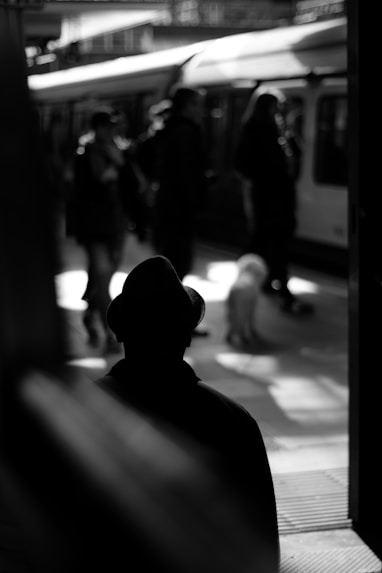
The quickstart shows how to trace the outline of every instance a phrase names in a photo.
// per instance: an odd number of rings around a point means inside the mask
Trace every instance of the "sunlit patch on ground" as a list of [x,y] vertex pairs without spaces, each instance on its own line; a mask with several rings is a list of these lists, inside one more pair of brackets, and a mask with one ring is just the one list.
[[208,264],[207,271],[207,278],[202,278],[196,275],[192,274],[187,275],[184,280],[184,284],[194,288],[201,294],[206,301],[221,301],[226,299],[230,287],[236,276],[236,266],[235,262],[229,261],[223,262],[212,262]]
[[295,294],[318,294],[319,290],[320,290],[317,284],[311,281],[297,277],[291,277],[288,283],[290,290]]
[[228,290],[227,285],[223,284],[217,284],[201,278],[194,275],[187,275],[184,280],[184,284],[193,288],[204,298],[206,302],[220,301],[225,299],[227,295]]
[[[192,274],[185,276],[184,283],[196,289],[204,297],[206,301],[221,301],[226,299],[229,289],[237,276],[237,267],[235,261],[225,261],[223,262],[213,262],[208,264],[207,273],[207,280]],[[315,282],[297,277],[290,277],[289,286],[292,292],[297,295],[302,294],[318,294],[319,288]]]
[[[208,264],[207,273],[207,278],[203,278],[195,274],[190,274],[185,277],[184,284],[195,288],[204,298],[207,302],[222,301],[226,299],[229,289],[236,277],[237,272],[236,263],[233,261],[226,261],[222,262],[213,262]],[[57,303],[61,308],[80,311],[86,309],[86,302],[81,299],[86,287],[87,273],[85,270],[73,270],[58,274],[55,278],[56,283]],[[295,294],[310,293],[316,294],[319,290],[317,285],[313,282],[293,276],[290,280],[290,288]],[[112,278],[110,285],[110,292],[111,298],[115,298],[121,291],[125,280],[127,276],[127,272],[116,272]]]
[[68,365],[76,366],[81,368],[94,369],[98,369],[102,370],[106,368],[107,364],[106,359],[99,357],[82,357],[84,358],[79,358],[68,361]]
[[69,271],[58,274],[55,278],[57,301],[59,307],[69,310],[85,310],[88,304],[81,298],[85,290],[87,281],[87,272],[84,270],[72,270],[74,271]]
[[218,353],[215,360],[225,368],[247,377],[258,383],[266,382],[268,391],[277,405],[289,418],[301,423],[308,424],[323,420],[328,424],[339,424],[339,413],[346,412],[348,397],[348,388],[337,384],[335,380],[316,373],[309,377],[305,376],[291,375],[285,372],[277,357],[273,356],[255,356],[242,353]]
[[237,273],[237,266],[235,261],[225,261],[223,262],[212,262],[208,264],[207,276],[209,280],[215,283],[231,284],[236,277]]
[[[87,303],[82,298],[87,282],[87,272],[84,270],[75,270],[71,271],[67,271],[56,275],[55,279],[57,302],[58,306],[68,310],[81,311],[87,309]],[[112,299],[121,292],[123,284],[127,276],[127,273],[117,272],[113,277],[110,284],[110,295]]]
[[271,376],[275,375],[279,369],[279,362],[277,357],[268,355],[255,356],[251,354],[237,353],[229,353],[220,353],[216,355],[216,361],[222,366],[243,375],[253,378]]
[[329,385],[318,376],[313,378],[282,375],[276,376],[272,380],[273,383],[270,391],[277,404],[285,411],[291,413],[295,412],[297,418],[304,414],[314,415],[322,409],[326,414],[333,410],[336,417],[339,407],[343,407],[346,402],[347,391],[345,390],[340,394],[336,394],[331,391],[331,387],[335,386],[333,379]]
[[113,276],[110,285],[110,295],[113,300],[117,295],[121,293],[123,286],[124,283],[128,274],[124,272],[119,272],[118,270]]

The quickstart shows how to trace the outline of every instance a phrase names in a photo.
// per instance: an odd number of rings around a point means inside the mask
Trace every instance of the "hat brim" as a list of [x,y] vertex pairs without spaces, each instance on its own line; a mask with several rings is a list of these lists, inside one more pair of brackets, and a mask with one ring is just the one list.
[[193,312],[195,319],[195,323],[194,328],[200,324],[204,317],[205,313],[205,301],[197,291],[191,287],[184,285],[183,287],[187,293],[190,299],[192,306]]
[[[118,294],[110,303],[107,312],[107,320],[110,327],[120,341],[123,340],[123,327],[124,323],[123,318],[124,311],[123,298],[122,294]],[[190,329],[192,330],[198,326],[205,316],[205,302],[201,295],[194,289],[188,286],[182,285],[191,303],[191,313],[192,319],[190,325]]]

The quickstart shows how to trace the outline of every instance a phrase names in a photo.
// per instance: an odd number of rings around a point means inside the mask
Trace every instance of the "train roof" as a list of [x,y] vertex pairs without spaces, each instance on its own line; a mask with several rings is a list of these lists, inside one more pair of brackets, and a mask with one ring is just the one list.
[[186,85],[216,85],[246,81],[256,81],[304,77],[310,74],[325,75],[346,72],[346,17],[320,22],[275,28],[268,30],[242,33],[150,53],[124,57],[99,63],[86,65],[44,74],[32,75],[28,77],[28,84],[36,99],[58,101],[70,98],[85,98],[109,93],[112,86],[114,94],[126,92],[128,82],[130,92],[156,88],[172,71],[182,67],[182,83]]
[[57,88],[65,90],[65,86],[71,87],[76,86],[84,86],[104,80],[112,79],[129,75],[136,75],[148,73],[151,71],[175,68],[182,64],[206,46],[211,41],[205,41],[197,43],[159,51],[151,53],[123,57],[98,63],[79,66],[72,68],[43,74],[31,75],[28,78],[28,84],[30,89],[35,92],[54,92]]
[[347,72],[347,20],[345,16],[335,19],[268,30],[243,33],[214,40],[186,64],[183,71],[183,83],[194,85],[228,84],[238,81],[282,79],[304,77],[310,75],[324,75]]

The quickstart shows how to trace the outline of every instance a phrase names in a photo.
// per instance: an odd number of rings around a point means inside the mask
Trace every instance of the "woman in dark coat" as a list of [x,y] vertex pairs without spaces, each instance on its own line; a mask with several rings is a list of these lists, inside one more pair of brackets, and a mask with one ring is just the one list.
[[297,313],[311,311],[311,306],[298,300],[288,289],[289,269],[289,249],[296,230],[296,191],[294,178],[296,157],[283,125],[282,110],[285,99],[282,93],[277,90],[257,91],[252,96],[243,118],[242,127],[236,154],[236,168],[240,175],[249,183],[252,212],[252,234],[248,251],[262,255],[268,266],[268,277],[264,286],[264,291],[269,294],[277,293],[282,310]]

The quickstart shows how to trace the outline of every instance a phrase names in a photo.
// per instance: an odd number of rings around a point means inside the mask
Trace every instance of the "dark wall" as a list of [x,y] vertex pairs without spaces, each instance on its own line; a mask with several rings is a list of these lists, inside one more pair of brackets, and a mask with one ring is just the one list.
[[379,332],[382,321],[382,258],[380,254],[382,243],[382,227],[381,223],[382,203],[380,189],[380,163],[378,146],[373,145],[366,127],[372,125],[374,133],[381,133],[381,115],[376,106],[371,106],[368,93],[360,100],[359,80],[361,76],[360,55],[372,53],[372,43],[377,33],[369,12],[367,20],[368,32],[361,37],[359,31],[366,19],[367,6],[362,6],[355,0],[348,1],[349,29],[349,49],[350,133],[349,160],[350,206],[349,210],[350,246],[349,302],[349,372],[350,394],[350,515],[355,530],[378,556],[382,559],[382,535],[381,531],[382,493],[378,462],[380,456],[381,414],[381,337]]

